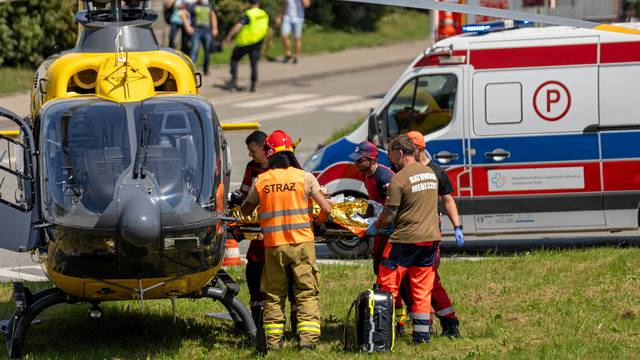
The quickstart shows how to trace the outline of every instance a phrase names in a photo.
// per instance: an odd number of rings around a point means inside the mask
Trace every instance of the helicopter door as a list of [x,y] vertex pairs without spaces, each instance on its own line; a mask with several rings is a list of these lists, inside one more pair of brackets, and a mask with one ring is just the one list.
[[38,211],[35,207],[36,201],[36,165],[34,140],[31,130],[26,121],[6,109],[0,108],[0,126],[4,127],[8,124],[14,129],[17,125],[17,130],[6,130],[0,131],[0,227],[1,231],[0,238],[0,248],[22,252],[31,250],[37,243],[41,231],[34,229],[33,224],[39,220]]

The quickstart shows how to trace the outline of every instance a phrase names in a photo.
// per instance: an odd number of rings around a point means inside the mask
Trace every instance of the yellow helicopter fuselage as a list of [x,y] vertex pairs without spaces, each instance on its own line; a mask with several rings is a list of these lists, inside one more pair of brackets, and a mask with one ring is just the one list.
[[[200,97],[197,84],[199,80],[190,59],[179,52],[167,49],[154,51],[98,53],[71,52],[53,57],[42,64],[37,72],[32,93],[32,118],[37,119],[41,110],[56,103],[77,99],[89,100],[93,98],[115,103],[136,103],[151,99],[170,97],[174,95]],[[52,281],[66,293],[75,297],[91,301],[126,300],[139,297],[140,289],[145,289],[144,299],[175,297],[196,293],[204,287],[218,272],[224,249],[219,243],[223,240],[220,228],[216,228],[208,245],[202,245],[207,256],[198,266],[185,266],[163,276],[159,274],[135,275],[126,271],[111,278],[108,271],[73,270],[73,262],[92,254],[83,252],[83,248],[103,248],[99,251],[120,254],[114,240],[103,237],[92,239],[86,237],[79,241],[73,230],[67,227],[49,242],[44,268]],[[223,212],[223,184],[219,184],[216,192],[217,204],[212,216]]]

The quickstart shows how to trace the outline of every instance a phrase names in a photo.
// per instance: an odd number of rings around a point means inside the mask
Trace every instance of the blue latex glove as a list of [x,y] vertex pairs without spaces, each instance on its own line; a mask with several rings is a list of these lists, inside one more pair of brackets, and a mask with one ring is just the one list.
[[376,228],[375,224],[377,220],[377,218],[370,218],[366,220],[370,223],[369,224],[367,228],[366,233],[367,236],[382,235],[389,235],[393,232],[394,228],[392,224],[387,225],[384,229],[380,229]]
[[378,229],[376,227],[376,222],[377,218],[371,218],[366,220],[369,221],[369,225],[368,226],[365,234],[368,236],[373,236],[377,234],[378,233]]
[[390,236],[393,233],[394,229],[393,223],[391,223],[384,229],[380,231],[385,235],[386,235]]
[[456,244],[458,247],[462,247],[464,244],[464,236],[462,230],[463,229],[459,226],[457,226],[454,228],[454,232],[456,243]]

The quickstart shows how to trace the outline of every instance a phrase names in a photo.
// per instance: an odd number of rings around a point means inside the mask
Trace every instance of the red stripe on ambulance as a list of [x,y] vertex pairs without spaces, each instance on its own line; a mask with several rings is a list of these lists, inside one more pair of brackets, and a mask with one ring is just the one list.
[[542,46],[519,48],[507,48],[476,50],[470,50],[470,64],[477,69],[487,69],[508,68],[531,67],[559,66],[597,64],[597,44],[581,44],[579,45],[547,46]]
[[[469,51],[469,59],[464,63],[469,63],[477,69],[497,69],[504,68],[537,67],[583,65],[598,64],[597,44],[581,44],[575,45],[542,46],[519,48],[508,48],[473,50]],[[640,42],[619,42],[615,43],[601,43],[600,64],[632,62],[640,62]],[[440,55],[426,56],[415,63],[414,67],[441,66]],[[467,50],[458,50],[453,52],[454,57],[467,55]]]
[[640,62],[640,42],[620,42],[616,43],[605,43],[601,44],[601,53],[600,58],[602,64],[609,63],[632,62]]
[[328,184],[330,182],[338,179],[347,178],[353,179],[357,180],[362,181],[363,177],[363,173],[358,171],[353,163],[344,162],[342,163],[337,163],[326,169],[317,177],[319,183],[322,185]]

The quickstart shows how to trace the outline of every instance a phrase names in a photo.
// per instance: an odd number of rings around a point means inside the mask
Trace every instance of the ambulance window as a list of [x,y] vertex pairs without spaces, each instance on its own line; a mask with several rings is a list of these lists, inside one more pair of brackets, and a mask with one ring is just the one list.
[[415,87],[416,79],[414,78],[404,85],[404,86],[396,96],[387,109],[388,129],[389,136],[394,136],[400,132],[399,125],[407,122],[407,118],[411,117],[413,101],[415,93]]
[[451,122],[457,87],[457,77],[452,74],[434,74],[419,77],[412,80],[405,85],[388,107],[387,114],[388,137],[414,130],[427,134],[447,126]]
[[499,83],[487,84],[485,87],[485,120],[487,124],[512,124],[521,123],[523,119],[522,92],[522,84],[515,82],[511,83]]

